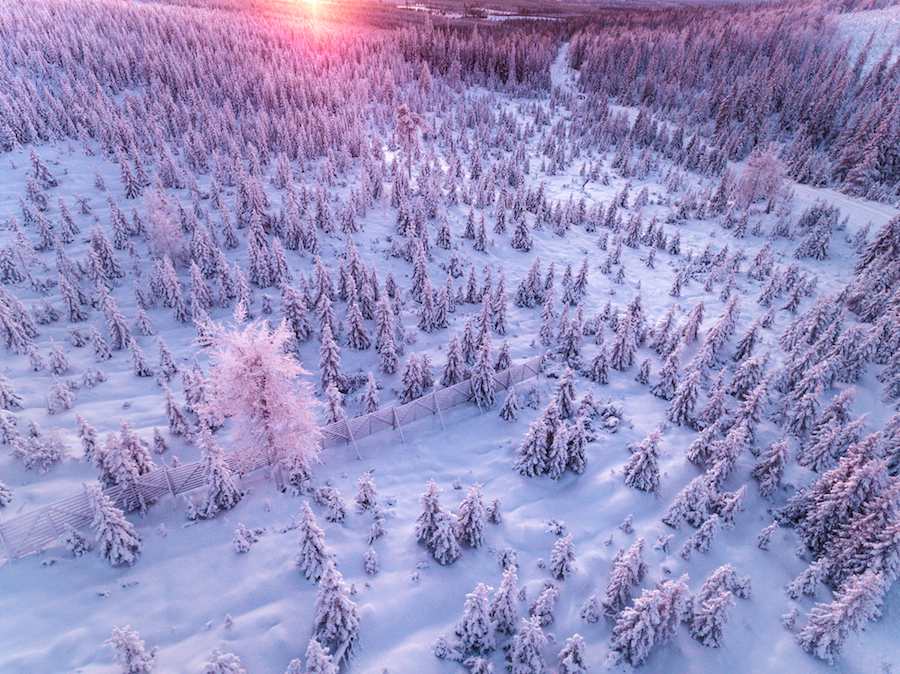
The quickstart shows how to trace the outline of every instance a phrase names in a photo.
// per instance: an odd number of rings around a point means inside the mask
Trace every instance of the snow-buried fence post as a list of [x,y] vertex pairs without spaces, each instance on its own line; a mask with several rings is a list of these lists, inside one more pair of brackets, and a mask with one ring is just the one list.
[[446,430],[446,428],[441,412],[439,403],[437,397],[437,393],[435,390],[432,395],[435,410],[439,418],[441,424],[442,430]]
[[3,523],[0,523],[0,545],[5,555],[10,562],[14,562],[15,558],[11,550],[4,531]]
[[403,434],[402,427],[396,411],[396,406],[392,406],[391,409],[392,410],[394,427],[399,431],[401,438],[401,442],[405,445],[405,438]]
[[348,437],[352,443],[357,456],[358,460],[362,460],[358,447],[350,426],[349,420],[344,413],[343,419],[346,426]]

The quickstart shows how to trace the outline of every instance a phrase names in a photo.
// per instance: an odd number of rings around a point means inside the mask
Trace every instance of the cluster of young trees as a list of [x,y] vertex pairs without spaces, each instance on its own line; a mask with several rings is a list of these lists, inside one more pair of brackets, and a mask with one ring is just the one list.
[[[528,609],[529,616],[520,620],[519,603],[523,601],[525,588],[518,588],[517,565],[515,551],[508,549],[499,559],[504,569],[500,587],[496,590],[480,582],[466,597],[463,616],[454,631],[455,638],[440,637],[432,649],[438,658],[460,661],[472,671],[487,672],[493,669],[488,657],[495,650],[502,648],[506,653],[507,666],[510,671],[522,674],[545,671],[546,665],[543,649],[550,641],[542,629],[554,621],[555,604],[560,590],[552,580],[545,580],[541,592]],[[552,577],[559,581],[564,580],[571,572],[574,559],[574,548],[571,534],[560,537],[555,543],[550,559],[549,570]],[[586,653],[584,640],[577,634],[567,640],[565,647],[558,653],[559,671],[569,674],[584,674]]]
[[588,441],[587,429],[589,416],[595,414],[591,404],[576,406],[575,374],[567,368],[560,380],[555,394],[539,419],[532,423],[518,450],[514,464],[517,471],[524,476],[548,475],[553,479],[560,479],[569,468],[577,474],[584,473],[587,463],[586,453]]
[[442,490],[431,479],[420,499],[422,511],[416,520],[415,529],[417,540],[425,545],[436,561],[443,565],[451,564],[461,557],[463,547],[477,549],[484,545],[485,528],[487,523],[500,523],[499,501],[495,500],[489,507],[484,504],[481,485],[477,483],[471,487],[466,497],[459,506],[456,517],[439,503]]

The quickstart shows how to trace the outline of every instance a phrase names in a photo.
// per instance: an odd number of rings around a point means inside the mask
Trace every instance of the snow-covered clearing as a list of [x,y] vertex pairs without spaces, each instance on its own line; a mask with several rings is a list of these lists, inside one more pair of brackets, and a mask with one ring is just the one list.
[[893,64],[898,57],[898,40],[900,40],[900,6],[896,5],[882,9],[851,12],[838,15],[835,20],[843,37],[852,39],[850,51],[851,58],[855,60],[871,40],[865,63],[865,71],[869,70],[882,59],[890,49],[891,53],[888,65]]

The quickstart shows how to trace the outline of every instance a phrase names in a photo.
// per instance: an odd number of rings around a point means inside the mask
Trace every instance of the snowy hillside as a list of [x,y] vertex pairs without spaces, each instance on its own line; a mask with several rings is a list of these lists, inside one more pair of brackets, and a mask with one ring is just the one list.
[[[776,7],[621,10],[600,21],[418,23],[383,30],[320,18],[308,7],[272,14],[230,7],[63,0],[0,7],[0,329],[0,584],[7,609],[0,614],[0,671],[25,674],[368,672],[796,671],[894,672],[900,626],[900,417],[898,144],[895,65],[874,76],[841,48],[841,33],[863,34],[875,11],[848,13],[833,21],[801,3]],[[390,428],[339,443],[321,441],[320,427],[343,428],[369,412]],[[540,372],[502,390],[491,376],[544,356]],[[434,393],[468,381],[471,401],[441,409]],[[428,414],[409,425],[383,412],[418,399]],[[172,482],[170,470],[196,462],[196,490]],[[145,497],[149,475],[163,476],[153,499]],[[869,62],[889,45],[880,38],[870,45]],[[843,96],[822,97],[836,81],[846,84]],[[38,529],[60,535],[56,543],[38,542]]]
[[886,64],[892,65],[897,59],[896,48],[900,36],[900,7],[892,6],[881,9],[852,12],[840,15],[836,19],[841,33],[852,40],[850,54],[855,60],[866,49],[865,62],[866,68],[870,69],[879,62],[889,50],[891,55]]

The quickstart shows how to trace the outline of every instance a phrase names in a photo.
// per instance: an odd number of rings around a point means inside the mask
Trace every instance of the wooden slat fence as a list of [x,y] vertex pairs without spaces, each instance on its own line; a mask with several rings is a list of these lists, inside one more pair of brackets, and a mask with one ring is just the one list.
[[[12,561],[56,544],[68,525],[78,529],[85,529],[92,521],[87,495],[83,492],[0,522],[0,557]],[[385,430],[398,430],[403,440],[401,427],[423,418],[438,415],[443,426],[442,411],[472,400],[472,381],[467,380],[453,386],[440,389],[412,401],[351,419],[346,418],[322,427],[321,449],[344,444],[354,444],[360,439]],[[117,486],[103,490],[120,509],[130,511],[145,507],[166,495],[175,496],[198,489],[204,485],[202,465],[200,461],[172,468],[164,465],[140,477],[135,486],[124,489]],[[493,375],[496,391],[505,390],[542,372],[544,356],[539,356]],[[228,454],[226,458],[232,474],[244,475],[273,464],[272,452]]]

